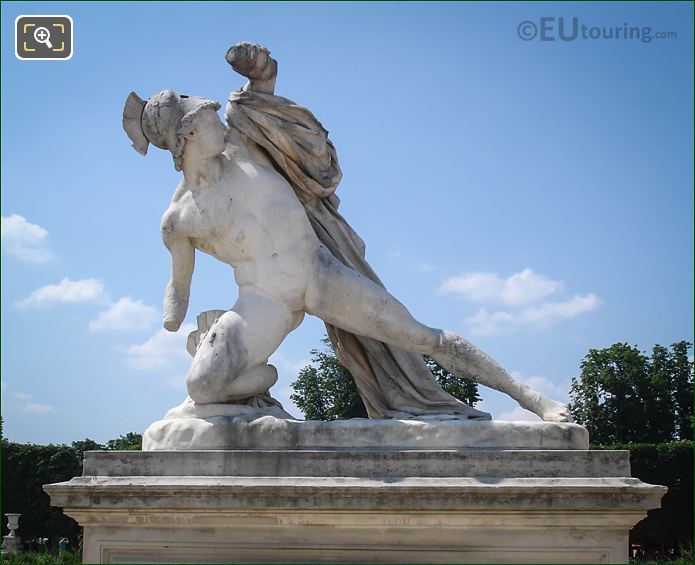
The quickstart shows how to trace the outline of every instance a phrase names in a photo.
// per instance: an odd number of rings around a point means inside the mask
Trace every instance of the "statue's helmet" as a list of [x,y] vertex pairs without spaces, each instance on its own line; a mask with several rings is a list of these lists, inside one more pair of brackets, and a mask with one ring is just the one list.
[[199,112],[208,108],[216,111],[221,107],[218,102],[198,97],[181,95],[171,90],[164,90],[152,96],[145,102],[132,91],[126,100],[123,113],[123,127],[132,142],[132,146],[142,155],[146,155],[150,143],[159,148],[169,150],[173,156],[176,170],[181,170],[181,158],[183,151],[184,141],[182,133]]

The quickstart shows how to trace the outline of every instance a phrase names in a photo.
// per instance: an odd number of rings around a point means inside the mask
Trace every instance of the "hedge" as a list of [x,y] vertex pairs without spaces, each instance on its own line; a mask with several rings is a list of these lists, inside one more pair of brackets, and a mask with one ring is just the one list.
[[647,443],[635,443],[607,445],[592,445],[592,449],[604,449],[629,450],[632,475],[646,483],[663,485],[669,487],[661,502],[661,509],[649,510],[647,518],[638,523],[630,533],[630,542],[644,545],[653,544],[665,544],[686,547],[693,547],[693,503],[694,499],[693,484],[694,462],[693,451],[695,444],[691,439],[666,443],[651,444]]
[[[81,535],[81,529],[75,521],[63,514],[62,510],[50,506],[50,499],[41,487],[45,484],[66,481],[82,473],[82,454],[70,446],[62,445],[47,445],[21,444],[3,441],[2,446],[2,513],[12,512],[21,514],[18,533],[26,543],[37,537],[48,537],[54,546],[61,537],[66,536],[73,542]],[[7,534],[6,520],[3,519],[2,529],[3,535]]]

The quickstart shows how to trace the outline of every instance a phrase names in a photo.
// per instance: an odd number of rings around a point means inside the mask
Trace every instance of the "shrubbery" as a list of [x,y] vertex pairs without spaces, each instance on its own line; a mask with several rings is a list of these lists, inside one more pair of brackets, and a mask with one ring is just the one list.
[[[141,435],[130,433],[103,445],[89,439],[75,442],[71,445],[48,445],[20,444],[2,440],[2,513],[11,512],[22,513],[18,533],[26,543],[35,538],[49,538],[49,546],[56,546],[58,540],[63,536],[67,537],[74,543],[81,534],[81,529],[74,520],[64,515],[62,510],[50,506],[50,499],[41,487],[45,484],[67,481],[74,477],[82,474],[82,462],[84,450],[128,450],[141,448]],[[9,532],[3,519],[2,530],[3,536]]]
[[689,356],[692,344],[682,340],[667,348],[655,344],[650,356],[625,343],[617,343],[605,349],[591,349],[582,361],[580,376],[572,380],[570,410],[576,421],[588,429],[593,449],[626,449],[630,451],[632,475],[647,483],[667,486],[669,490],[662,500],[660,509],[649,511],[648,517],[631,530],[630,541],[643,546],[655,545],[688,548],[693,546],[693,363]]
[[662,544],[691,548],[693,541],[693,487],[694,451],[695,443],[691,439],[671,442],[655,444],[639,443],[616,444],[605,446],[592,446],[593,449],[622,449],[629,450],[632,475],[646,483],[668,486],[669,492],[662,498],[661,508],[649,511],[648,517],[637,524],[631,531],[630,541],[641,545]]

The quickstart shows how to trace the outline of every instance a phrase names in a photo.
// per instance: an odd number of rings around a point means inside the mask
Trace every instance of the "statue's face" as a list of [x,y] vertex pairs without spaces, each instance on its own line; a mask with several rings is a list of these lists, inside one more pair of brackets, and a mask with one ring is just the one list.
[[196,117],[191,132],[186,135],[186,138],[196,143],[200,152],[207,157],[213,157],[223,152],[225,148],[225,133],[226,129],[215,110],[210,108],[202,110]]

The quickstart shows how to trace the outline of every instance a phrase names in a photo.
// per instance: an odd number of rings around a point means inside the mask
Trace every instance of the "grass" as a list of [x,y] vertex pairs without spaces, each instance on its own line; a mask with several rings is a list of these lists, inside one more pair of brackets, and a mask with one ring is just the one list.
[[77,553],[51,551],[35,552],[30,551],[19,554],[6,554],[0,556],[0,563],[5,564],[35,564],[39,565],[62,564],[78,564],[82,562],[81,554]]

